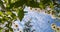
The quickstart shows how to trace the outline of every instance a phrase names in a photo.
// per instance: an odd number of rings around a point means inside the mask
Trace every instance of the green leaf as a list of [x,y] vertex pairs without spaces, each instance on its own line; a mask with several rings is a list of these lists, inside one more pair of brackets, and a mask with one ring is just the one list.
[[10,11],[6,11],[7,16],[8,15],[12,15],[12,12]]
[[11,0],[11,3],[14,3],[19,0]]
[[17,8],[24,5],[25,1],[23,0],[19,0],[14,3],[10,3],[10,7],[7,7],[10,9],[14,7],[15,8]]
[[41,1],[40,3],[39,6],[42,10],[43,9],[45,8],[45,3],[44,5]]
[[22,20],[24,16],[24,12],[23,9],[20,9],[18,13],[18,17],[20,20],[21,21]]
[[54,8],[54,7],[53,3],[50,3],[50,7],[53,8]]
[[0,23],[2,23],[2,19],[0,17]]
[[2,5],[4,3],[0,0],[0,5]]
[[13,19],[14,20],[16,20],[16,16],[13,12],[11,16]]
[[0,29],[0,32],[2,32],[2,29]]
[[39,3],[34,1],[34,0],[24,3],[28,6],[36,8],[39,7]]
[[3,12],[0,11],[0,16],[2,16]]

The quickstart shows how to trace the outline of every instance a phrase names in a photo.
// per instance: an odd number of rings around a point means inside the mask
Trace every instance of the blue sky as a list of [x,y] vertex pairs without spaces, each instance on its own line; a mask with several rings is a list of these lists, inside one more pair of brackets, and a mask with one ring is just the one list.
[[[14,23],[18,24],[21,30],[22,29],[24,28],[24,24],[30,20],[31,18],[31,23],[29,24],[33,25],[31,30],[35,29],[35,32],[53,32],[52,27],[51,29],[51,24],[54,23],[58,26],[60,26],[60,22],[56,22],[55,23],[56,19],[53,19],[50,15],[40,12],[42,13],[39,13],[35,11],[33,12],[34,11],[30,11],[30,9],[26,7],[24,10],[29,12],[27,13],[26,13],[22,21],[23,22],[19,22],[19,20]],[[48,23],[48,21],[49,21],[49,22]],[[17,22],[18,22],[19,23],[17,23]]]

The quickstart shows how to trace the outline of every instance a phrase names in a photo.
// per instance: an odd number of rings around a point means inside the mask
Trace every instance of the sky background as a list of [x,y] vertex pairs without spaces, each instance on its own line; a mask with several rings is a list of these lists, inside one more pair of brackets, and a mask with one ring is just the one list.
[[[24,28],[24,24],[30,20],[31,18],[31,23],[29,24],[33,25],[31,30],[35,29],[35,32],[54,32],[54,30],[52,30],[51,25],[53,23],[54,23],[58,26],[60,26],[60,22],[56,22],[57,20],[58,19],[54,19],[49,15],[42,12],[39,13],[35,11],[33,13],[33,10],[30,10],[30,7],[27,7],[23,10],[28,12],[29,13],[25,13],[25,15],[21,23],[19,20],[18,20],[14,22],[20,26],[18,27],[19,29],[23,29]],[[17,29],[15,31],[13,28],[14,32],[17,32]],[[14,28],[13,24],[12,27]],[[49,22],[48,23],[48,21],[49,21]]]

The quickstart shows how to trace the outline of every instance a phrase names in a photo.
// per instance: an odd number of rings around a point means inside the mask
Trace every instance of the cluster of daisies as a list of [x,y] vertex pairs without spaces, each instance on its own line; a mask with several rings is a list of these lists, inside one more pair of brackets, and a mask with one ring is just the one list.
[[51,25],[52,29],[56,32],[60,32],[60,27],[58,25],[57,27],[55,23],[54,23],[52,24]]

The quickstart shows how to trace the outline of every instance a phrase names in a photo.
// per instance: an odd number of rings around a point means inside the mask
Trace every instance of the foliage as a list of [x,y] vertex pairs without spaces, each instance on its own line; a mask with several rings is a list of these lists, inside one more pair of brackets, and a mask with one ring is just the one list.
[[[10,26],[9,25],[11,25],[12,21],[16,20],[18,18],[20,19],[21,22],[24,16],[24,11],[23,10],[25,6],[28,6],[33,8],[34,7],[34,8],[37,8],[38,7],[38,8],[41,8],[43,10],[43,9],[46,9],[46,6],[50,6],[52,10],[56,10],[54,9],[55,8],[55,5],[60,5],[60,4],[57,3],[56,2],[55,0],[40,0],[40,2],[37,2],[37,0],[0,0],[0,7],[1,7],[1,10],[0,10],[0,23],[3,23],[7,21],[9,24],[8,24],[8,29]],[[59,10],[55,12],[59,12]],[[59,8],[60,6],[58,6]],[[16,12],[15,14],[14,12]],[[55,3],[56,3],[56,4]],[[17,14],[17,15],[16,15]]]

